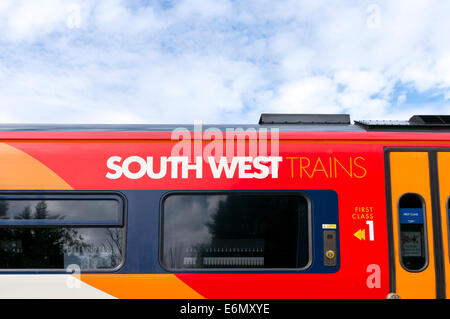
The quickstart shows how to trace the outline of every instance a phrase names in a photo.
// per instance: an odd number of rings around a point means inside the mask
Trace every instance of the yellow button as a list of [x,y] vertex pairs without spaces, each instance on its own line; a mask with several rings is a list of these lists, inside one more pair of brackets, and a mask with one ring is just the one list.
[[325,254],[328,259],[330,259],[330,260],[335,258],[335,252],[332,250],[327,250]]

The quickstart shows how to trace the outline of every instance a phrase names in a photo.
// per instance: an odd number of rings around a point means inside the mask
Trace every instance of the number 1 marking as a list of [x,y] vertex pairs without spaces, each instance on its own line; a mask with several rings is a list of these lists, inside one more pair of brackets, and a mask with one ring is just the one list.
[[365,222],[367,223],[365,224],[369,225],[369,239],[370,241],[374,241],[374,233],[373,220],[369,220]]

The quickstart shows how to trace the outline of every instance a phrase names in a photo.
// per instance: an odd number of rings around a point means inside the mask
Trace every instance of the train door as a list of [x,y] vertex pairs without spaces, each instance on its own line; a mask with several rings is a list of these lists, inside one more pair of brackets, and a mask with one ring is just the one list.
[[449,233],[450,222],[449,218],[450,210],[450,151],[444,152],[442,151],[437,153],[437,161],[439,176],[439,193],[440,209],[442,218],[443,250],[443,260],[445,272],[446,294],[447,298],[450,298],[450,260]]
[[[395,293],[402,298],[416,298],[420,299],[433,298],[445,298],[446,294],[445,281],[445,274],[449,275],[450,267],[448,245],[446,245],[446,258],[444,258],[444,242],[448,244],[447,211],[447,206],[445,212],[445,218],[441,218],[441,211],[446,204],[441,204],[443,200],[450,195],[449,153],[423,149],[416,150],[386,150],[388,219],[390,280],[390,291]],[[439,180],[449,180],[440,187],[447,189],[440,192]]]

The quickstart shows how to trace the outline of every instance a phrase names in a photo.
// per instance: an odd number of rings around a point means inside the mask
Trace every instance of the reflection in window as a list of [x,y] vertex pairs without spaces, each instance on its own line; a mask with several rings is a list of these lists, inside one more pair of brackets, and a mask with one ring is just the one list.
[[[119,221],[119,213],[118,202],[114,200],[99,200],[99,204],[92,200],[24,200],[0,200],[0,217],[4,222],[0,228],[0,269],[64,269],[73,264],[77,265],[82,269],[88,270],[103,269],[112,269],[118,267],[122,260],[122,249],[123,227],[119,224],[106,227],[95,223],[113,219]],[[65,219],[77,220],[77,224],[66,227],[55,224],[49,226],[41,222],[48,220],[60,221]],[[21,225],[7,224],[9,219],[12,222],[23,220],[32,222],[32,224]],[[85,219],[90,221],[90,228],[82,224]]]
[[63,269],[72,264],[76,264],[82,269],[111,269],[116,267],[120,264],[122,257],[122,230],[119,228],[35,228],[23,227],[21,228],[0,228],[0,268],[19,269]]
[[72,220],[119,220],[120,209],[118,201],[109,199],[87,200],[79,199],[75,200],[63,199],[50,199],[40,200],[18,199],[0,199],[0,220],[11,219],[49,219]]
[[425,234],[425,208],[421,197],[416,194],[405,194],[400,198],[399,205],[400,238],[401,264],[408,270],[413,271],[417,271],[421,270],[425,267],[427,262]]
[[305,198],[297,195],[251,194],[184,194],[170,195],[164,200],[163,215],[163,251],[162,255],[163,263],[166,267],[174,269],[197,268],[301,268],[306,266],[309,260],[308,223],[308,205]]

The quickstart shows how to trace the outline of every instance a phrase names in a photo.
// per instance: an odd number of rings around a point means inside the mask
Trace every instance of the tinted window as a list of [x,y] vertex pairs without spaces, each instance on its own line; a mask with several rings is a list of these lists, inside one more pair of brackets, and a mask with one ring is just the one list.
[[115,200],[102,200],[78,199],[74,200],[62,199],[47,199],[43,200],[17,199],[10,200],[0,199],[0,219],[48,219],[71,220],[119,220],[119,202]]
[[254,194],[181,194],[171,195],[166,198],[163,205],[163,240],[162,259],[165,266],[173,269],[196,268],[301,268],[306,266],[309,260],[308,203],[304,197],[296,195]]
[[121,222],[121,206],[118,200],[110,199],[97,199],[93,196],[82,195],[77,199],[53,199],[30,199],[30,195],[16,196],[12,199],[0,199],[0,269],[64,269],[71,265],[76,265],[83,270],[112,269],[118,267],[122,260],[122,254],[123,228]]
[[425,209],[423,200],[418,194],[405,194],[400,198],[399,205],[400,238],[400,248],[401,262],[404,268],[411,271],[418,271],[423,269],[427,265],[425,223]]
[[19,269],[64,269],[72,264],[76,264],[82,269],[109,269],[117,267],[120,263],[122,259],[122,228],[35,228],[23,227],[21,228],[0,228],[0,268]]

